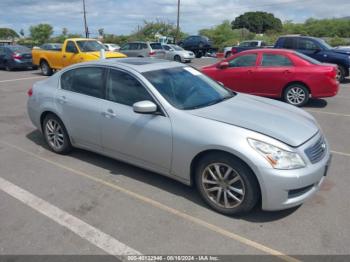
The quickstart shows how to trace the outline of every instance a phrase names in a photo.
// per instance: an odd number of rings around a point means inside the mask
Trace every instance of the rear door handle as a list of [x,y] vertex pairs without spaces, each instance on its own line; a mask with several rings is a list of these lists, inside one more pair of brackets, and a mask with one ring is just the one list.
[[67,100],[65,96],[61,96],[58,98],[58,102],[61,104],[63,104],[67,103]]
[[114,118],[117,116],[112,109],[108,109],[107,111],[102,113],[102,114],[104,117],[109,119]]

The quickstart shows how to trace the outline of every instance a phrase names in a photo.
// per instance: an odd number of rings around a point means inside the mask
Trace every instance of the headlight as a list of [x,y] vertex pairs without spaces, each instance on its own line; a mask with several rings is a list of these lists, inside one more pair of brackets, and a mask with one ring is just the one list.
[[253,148],[263,156],[264,156],[267,161],[271,164],[273,168],[278,169],[296,169],[300,168],[305,167],[305,163],[301,157],[297,153],[288,151],[282,149],[267,143],[254,139],[248,138],[249,145]]

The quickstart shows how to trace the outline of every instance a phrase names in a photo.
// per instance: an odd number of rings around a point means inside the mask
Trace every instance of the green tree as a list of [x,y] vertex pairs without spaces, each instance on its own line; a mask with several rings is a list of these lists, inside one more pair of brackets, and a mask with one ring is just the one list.
[[30,29],[29,28],[31,38],[38,44],[42,44],[48,41],[51,36],[53,33],[53,28],[51,25],[47,24],[39,24],[35,26],[31,26]]
[[235,29],[245,28],[252,32],[257,33],[259,34],[264,33],[269,30],[271,31],[272,30],[278,32],[282,30],[282,24],[281,20],[277,18],[272,14],[271,13],[256,11],[258,12],[247,12],[235,18],[236,19],[232,21],[232,28]]
[[0,39],[11,39],[18,38],[19,36],[13,29],[7,28],[0,28]]
[[255,37],[255,34],[244,28],[232,30],[232,28],[229,20],[225,20],[220,24],[212,28],[199,30],[199,34],[205,36],[206,36],[213,41],[213,44],[215,48],[221,49],[226,46],[235,45],[239,42],[243,40],[246,40],[251,39]]
[[[154,22],[152,21],[144,21],[144,25],[139,28],[138,28],[137,32],[136,32],[129,37],[134,38],[135,38],[139,40],[155,40],[155,36],[157,33],[163,35],[163,36],[172,37],[175,39],[177,35],[177,29],[175,25],[171,23],[159,20],[158,20]],[[183,38],[187,35],[180,30],[178,40]]]

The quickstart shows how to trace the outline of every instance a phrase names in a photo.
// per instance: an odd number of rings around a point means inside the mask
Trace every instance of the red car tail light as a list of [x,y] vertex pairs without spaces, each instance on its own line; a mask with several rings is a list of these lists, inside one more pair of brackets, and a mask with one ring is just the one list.
[[233,54],[237,53],[237,49],[236,48],[232,48],[231,50],[231,54]]
[[33,94],[33,88],[32,87],[28,90],[27,94],[30,98]]
[[334,70],[328,71],[327,70],[326,75],[331,78],[334,78],[334,80],[337,76],[337,69],[335,68],[332,69]]
[[150,53],[149,51],[149,56],[153,56],[157,53],[155,51],[151,51]]
[[22,56],[20,54],[14,53],[12,56],[13,59],[22,59]]

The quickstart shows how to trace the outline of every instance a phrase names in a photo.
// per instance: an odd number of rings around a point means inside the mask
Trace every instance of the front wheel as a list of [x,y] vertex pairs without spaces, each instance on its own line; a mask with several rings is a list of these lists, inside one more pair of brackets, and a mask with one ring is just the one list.
[[182,61],[181,62],[181,57],[179,55],[175,55],[174,60],[174,61],[179,62],[181,63]]
[[292,105],[300,107],[304,105],[308,102],[310,94],[308,89],[304,86],[300,84],[293,84],[289,86],[288,86],[285,91],[284,94],[284,101]]
[[44,76],[51,76],[53,74],[53,70],[52,69],[49,65],[47,61],[43,60],[44,61],[41,61],[40,65],[41,71]]
[[68,134],[65,127],[63,123],[59,118],[52,114],[50,114],[45,117],[43,124],[43,131],[45,139],[50,149],[56,153],[61,154],[65,154],[69,153],[72,149],[72,148]]
[[215,210],[226,215],[231,215],[250,211],[257,203],[259,196],[258,184],[254,174],[242,161],[232,156],[222,153],[215,153],[204,156],[200,161],[196,169],[196,186],[201,196],[206,203]]

